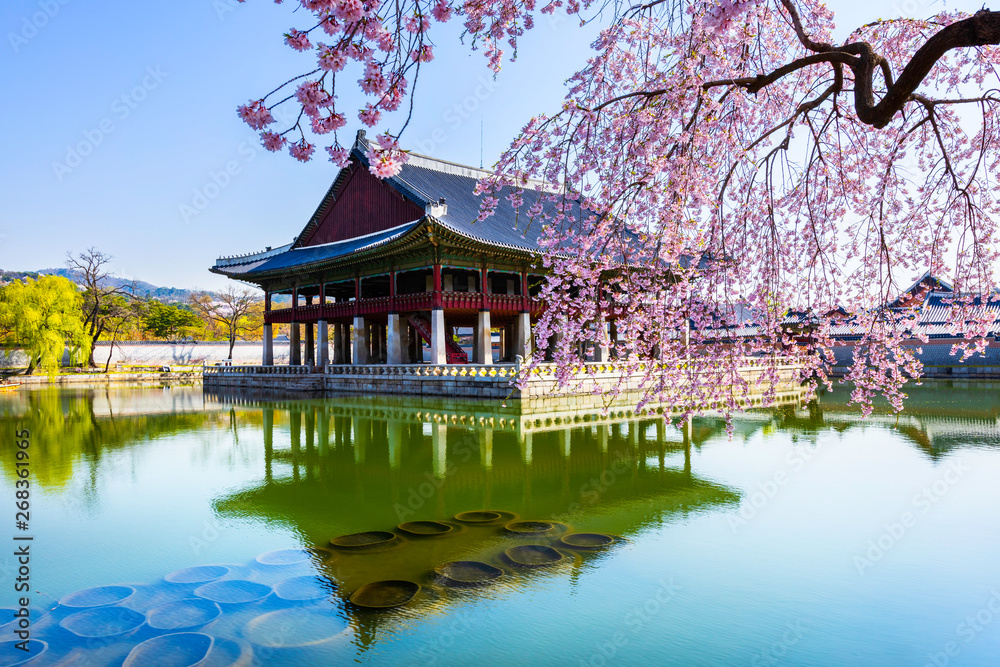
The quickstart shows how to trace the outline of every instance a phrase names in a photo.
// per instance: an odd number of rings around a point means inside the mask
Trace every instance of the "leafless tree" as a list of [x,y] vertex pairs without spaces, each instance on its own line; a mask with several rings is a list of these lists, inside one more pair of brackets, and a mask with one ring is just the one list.
[[117,296],[130,300],[135,297],[135,286],[134,282],[116,286],[112,285],[113,277],[107,267],[113,256],[99,251],[91,246],[86,251],[74,256],[68,252],[66,266],[72,271],[77,272],[76,281],[80,282],[84,289],[84,325],[91,340],[91,349],[87,363],[90,368],[96,366],[94,355],[97,340],[109,326],[110,318],[119,317],[118,307],[112,308],[112,303]]
[[257,329],[260,325],[262,297],[253,290],[245,287],[240,288],[230,285],[226,291],[214,295],[204,292],[191,296],[192,307],[204,318],[224,328],[227,332],[229,343],[229,353],[228,358],[232,359],[233,348],[237,339]]

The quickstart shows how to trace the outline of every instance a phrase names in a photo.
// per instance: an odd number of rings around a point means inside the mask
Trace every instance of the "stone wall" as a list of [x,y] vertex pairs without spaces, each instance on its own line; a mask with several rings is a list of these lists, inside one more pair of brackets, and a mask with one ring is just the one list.
[[[204,376],[205,388],[279,393],[302,392],[318,395],[343,394],[370,395],[396,395],[504,400],[525,399],[542,411],[556,406],[563,408],[574,402],[585,408],[619,385],[621,374],[612,364],[588,363],[588,372],[566,386],[560,387],[549,368],[542,368],[522,389],[511,384],[518,370],[512,365],[466,366],[331,366],[325,373],[312,371],[306,367],[208,367]],[[777,398],[781,403],[803,393],[797,381],[799,366],[787,365],[779,368],[780,385]],[[626,381],[614,404],[633,405],[642,400],[642,375],[635,375]],[[748,367],[742,371],[744,378],[752,385],[763,372],[761,367]],[[762,393],[758,392],[737,402],[747,408],[762,402]]]
[[[133,366],[197,365],[218,363],[226,360],[229,352],[228,342],[209,341],[169,342],[147,341],[131,341],[114,344],[113,349],[108,341],[98,341],[94,351],[95,362],[103,369],[111,352],[111,368],[118,364]],[[258,341],[237,341],[233,350],[233,364],[260,364],[262,360],[262,343]],[[0,351],[0,367],[22,368],[28,365],[27,356],[19,350]],[[289,343],[285,341],[274,341],[275,363],[287,364],[289,359]],[[65,367],[71,364],[69,350],[65,350],[62,363]]]

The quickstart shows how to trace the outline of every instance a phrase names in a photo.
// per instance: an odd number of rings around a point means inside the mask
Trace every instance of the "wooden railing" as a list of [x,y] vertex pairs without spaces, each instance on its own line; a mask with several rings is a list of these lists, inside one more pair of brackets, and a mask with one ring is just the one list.
[[[431,310],[434,304],[435,292],[418,293],[369,298],[357,300],[270,310],[265,315],[265,323],[314,322],[323,319],[330,321],[347,320],[357,316],[384,315],[390,312],[410,312]],[[539,299],[506,294],[487,294],[487,308],[492,311],[503,312],[521,312],[524,308],[533,313],[539,313],[545,304]],[[459,292],[443,291],[439,293],[442,308],[456,310],[477,310],[482,307],[483,295],[479,292]]]

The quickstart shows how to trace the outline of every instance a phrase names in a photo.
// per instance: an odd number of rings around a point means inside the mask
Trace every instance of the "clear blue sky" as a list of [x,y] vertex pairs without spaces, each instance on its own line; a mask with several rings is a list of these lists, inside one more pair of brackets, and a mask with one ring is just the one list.
[[[309,16],[291,0],[280,6],[268,0],[178,0],[168,3],[85,2],[81,0],[5,0],[0,8],[0,99],[4,104],[0,135],[0,269],[27,270],[64,266],[66,252],[77,253],[91,246],[113,255],[112,269],[120,275],[166,286],[218,289],[227,281],[206,271],[219,255],[249,252],[289,242],[309,218],[337,171],[320,153],[308,164],[260,149],[253,132],[236,118],[235,107],[313,66],[312,56],[296,53],[283,44],[282,33],[291,27],[310,28]],[[458,43],[458,22],[439,30],[435,59],[422,74],[417,91],[414,119],[403,138],[403,147],[457,162],[480,164],[480,123],[485,129],[481,152],[488,167],[532,114],[557,108],[565,92],[563,81],[584,63],[596,28],[580,28],[573,20],[548,21],[543,17],[524,39],[517,63],[508,64],[494,83],[481,56]],[[932,14],[935,6],[925,0],[833,1],[840,26],[854,26],[879,17]],[[351,116],[340,141],[348,144],[361,124]],[[357,109],[344,87],[341,91],[342,109]],[[239,172],[234,176],[211,178],[235,164]],[[968,0],[961,0],[949,8],[978,9]],[[182,206],[203,209],[184,219]]]

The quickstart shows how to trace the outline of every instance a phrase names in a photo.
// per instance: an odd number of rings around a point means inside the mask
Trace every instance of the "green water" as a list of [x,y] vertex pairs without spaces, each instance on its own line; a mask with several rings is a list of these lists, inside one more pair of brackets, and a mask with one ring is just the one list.
[[[241,648],[243,664],[464,664],[891,665],[979,665],[1000,663],[1000,389],[987,384],[957,387],[940,384],[916,387],[903,417],[878,414],[864,422],[842,393],[824,396],[817,407],[757,413],[736,419],[731,439],[720,420],[696,419],[689,435],[654,420],[607,420],[596,411],[525,418],[511,405],[394,399],[267,401],[203,394],[201,388],[49,389],[1,395],[0,503],[9,508],[0,540],[31,534],[31,607],[51,612],[34,620],[33,636],[51,645],[33,664],[121,664],[133,646],[158,634],[146,627],[114,639],[76,641],[58,624],[70,611],[54,602],[78,590],[123,583],[140,591],[122,604],[144,614],[156,604],[194,594],[163,582],[164,575],[191,566],[222,564],[232,569],[225,579],[245,579],[280,588],[282,581],[313,572],[327,578],[336,593],[303,606],[269,596],[261,602],[223,606],[223,615],[198,630]],[[262,566],[256,556],[289,547],[326,547],[335,536],[366,531],[393,531],[401,521],[446,520],[453,529],[441,538],[409,537],[397,530],[391,548],[358,552],[331,549],[295,566]],[[364,611],[345,600],[366,583],[389,579],[417,581],[423,588],[410,603],[391,612]],[[30,430],[31,522],[26,534],[14,527],[15,429]],[[434,567],[456,559],[487,562],[506,574],[489,586],[455,589],[433,575]],[[518,544],[553,545],[563,558],[549,568],[517,568],[503,554]],[[591,531],[615,535],[615,545],[596,552],[573,551],[559,541],[560,534]],[[14,607],[16,561],[3,549],[1,606]],[[516,537],[502,526],[516,519],[554,522],[552,531],[533,537]],[[503,518],[485,526],[454,521],[454,514],[473,510],[498,510]],[[294,648],[286,646],[335,635],[333,639]]]

